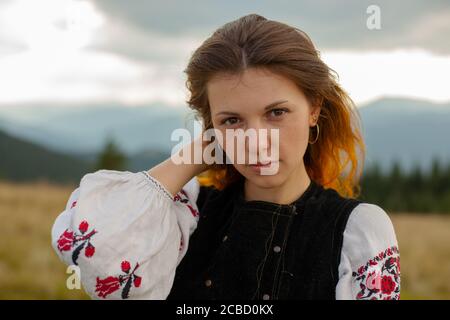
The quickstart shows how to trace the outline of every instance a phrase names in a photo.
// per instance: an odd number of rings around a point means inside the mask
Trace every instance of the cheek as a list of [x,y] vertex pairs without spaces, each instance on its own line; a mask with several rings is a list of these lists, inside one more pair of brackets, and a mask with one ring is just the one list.
[[280,158],[287,162],[296,162],[301,159],[302,159],[305,152],[308,144],[309,134],[309,129],[308,124],[303,124],[299,126],[295,125],[283,128],[280,132]]
[[232,154],[233,148],[235,154],[236,150],[235,142],[233,141],[228,142],[232,145],[228,146],[227,145],[227,139],[225,130],[221,130],[222,136],[222,140],[220,143],[221,147],[225,152],[228,155]]
[[[220,131],[222,135],[222,140],[219,140],[220,147],[222,148],[225,153],[226,157],[235,164],[239,163],[238,162],[238,156],[239,154],[241,158],[247,156],[245,150],[244,146],[242,143],[241,139],[239,139],[236,137],[230,136],[229,146],[227,146],[227,142],[228,140],[226,136],[226,132],[225,129],[220,129]],[[223,161],[227,160],[224,157]],[[241,145],[239,142],[241,141]]]

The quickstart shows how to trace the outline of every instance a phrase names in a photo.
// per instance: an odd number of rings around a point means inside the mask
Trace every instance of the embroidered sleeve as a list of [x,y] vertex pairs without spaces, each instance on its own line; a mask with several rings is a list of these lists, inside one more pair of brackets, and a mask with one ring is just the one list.
[[79,267],[81,283],[86,292],[94,299],[166,299],[171,289],[176,268],[186,253],[190,236],[196,228],[199,216],[196,201],[200,189],[196,176],[173,197],[160,182],[149,175],[147,171],[137,172],[106,170],[99,170],[82,177],[79,187],[72,192],[65,209],[56,219],[52,228],[52,246],[61,260],[68,265],[75,265]]
[[354,209],[349,218],[344,234],[344,239],[341,254],[341,261],[339,267],[339,280],[336,289],[336,299],[357,300],[361,299],[368,300],[400,300],[400,257],[398,244],[392,223],[386,212],[377,205],[366,203],[361,203]]

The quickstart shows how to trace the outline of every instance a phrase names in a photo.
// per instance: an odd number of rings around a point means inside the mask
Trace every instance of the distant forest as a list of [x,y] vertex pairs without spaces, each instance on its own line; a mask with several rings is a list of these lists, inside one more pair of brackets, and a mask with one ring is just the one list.
[[373,203],[378,205],[390,213],[403,212],[436,213],[450,213],[450,163],[441,163],[438,159],[434,159],[430,170],[424,170],[418,167],[405,173],[398,161],[394,161],[390,169],[386,172],[382,172],[378,164],[365,169],[361,183],[361,194],[359,198],[363,201]]
[[[359,197],[361,200],[379,205],[390,213],[403,212],[432,213],[445,213],[450,214],[450,162],[443,166],[438,159],[434,159],[430,170],[423,170],[418,166],[407,172],[402,169],[399,161],[394,161],[390,170],[381,170],[380,166],[376,164],[371,167],[365,169],[361,182],[361,194]],[[115,147],[113,142],[111,141],[100,156],[97,164],[97,168],[104,168],[122,170],[126,167],[126,157]]]
[[[170,154],[150,150],[130,157],[123,152],[112,139],[109,139],[100,153],[90,155],[85,158],[58,153],[26,141],[8,135],[0,131],[0,180],[23,182],[28,182],[43,179],[55,183],[78,183],[84,174],[100,169],[105,169],[139,171],[150,168],[166,159]],[[363,176],[361,180],[361,191],[360,200],[378,205],[390,213],[403,212],[434,213],[443,213],[450,214],[450,163],[443,163],[435,159],[427,170],[417,167],[412,170],[404,171],[398,161],[393,163],[389,170],[381,169],[379,165],[364,168]]]

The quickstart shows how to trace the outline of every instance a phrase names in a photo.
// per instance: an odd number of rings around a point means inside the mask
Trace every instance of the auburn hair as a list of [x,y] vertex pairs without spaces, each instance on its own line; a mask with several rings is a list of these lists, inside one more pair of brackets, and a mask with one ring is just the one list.
[[[270,20],[258,14],[249,14],[220,27],[197,48],[192,55],[184,72],[187,74],[186,86],[190,94],[187,103],[203,121],[203,130],[213,128],[207,91],[207,83],[217,73],[240,74],[248,68],[265,68],[294,82],[312,104],[319,104],[321,108],[318,122],[320,131],[318,140],[313,144],[308,144],[304,157],[305,168],[310,178],[325,188],[333,188],[341,195],[347,197],[356,197],[360,195],[360,181],[365,153],[365,148],[360,123],[360,116],[354,103],[338,83],[338,75],[321,60],[320,55],[307,34],[299,29],[277,21]],[[212,185],[218,189],[222,189],[243,176],[230,164],[214,164],[208,170],[197,176],[201,185]],[[317,133],[314,126],[310,130],[310,141],[315,139]]]

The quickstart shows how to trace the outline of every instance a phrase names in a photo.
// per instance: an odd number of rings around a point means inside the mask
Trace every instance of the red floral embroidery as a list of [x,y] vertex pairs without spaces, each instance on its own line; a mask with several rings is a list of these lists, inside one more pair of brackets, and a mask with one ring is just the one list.
[[184,243],[183,240],[183,235],[181,235],[180,242],[179,250],[180,252],[183,248]]
[[91,237],[98,232],[95,229],[87,233],[89,226],[88,222],[84,220],[79,225],[78,229],[80,232],[80,234],[73,231],[69,229],[67,229],[62,233],[57,241],[57,245],[60,252],[66,251],[70,251],[72,248],[76,247],[72,254],[72,260],[75,265],[77,265],[77,262],[80,252],[84,249],[85,256],[89,258],[93,256],[95,252],[95,247],[91,243]]
[[368,261],[365,265],[360,266],[352,275],[359,284],[360,290],[357,294],[356,299],[369,299],[373,300],[382,299],[387,300],[400,299],[400,260],[398,247],[394,246],[387,249]]
[[77,203],[77,201],[74,201],[71,205],[71,209],[75,207]]
[[141,276],[135,275],[135,271],[139,268],[139,263],[137,263],[133,270],[130,273],[131,266],[129,261],[124,260],[121,264],[121,269],[125,274],[117,276],[108,276],[107,278],[103,279],[96,278],[96,287],[95,291],[99,297],[104,298],[108,295],[114,292],[123,287],[121,294],[122,299],[127,299],[129,296],[129,292],[132,285],[137,288],[140,287],[142,279]]
[[390,276],[383,276],[381,279],[381,293],[389,295],[395,290],[396,284],[392,279]]
[[57,241],[59,251],[68,251],[72,248],[73,244],[74,238],[73,232],[68,229],[66,229],[60,236],[58,240]]
[[189,202],[189,199],[187,194],[182,188],[179,193],[177,193],[174,197],[174,201],[178,201],[185,204],[190,210],[193,216],[197,218],[199,216],[199,212],[195,209],[193,208]]

